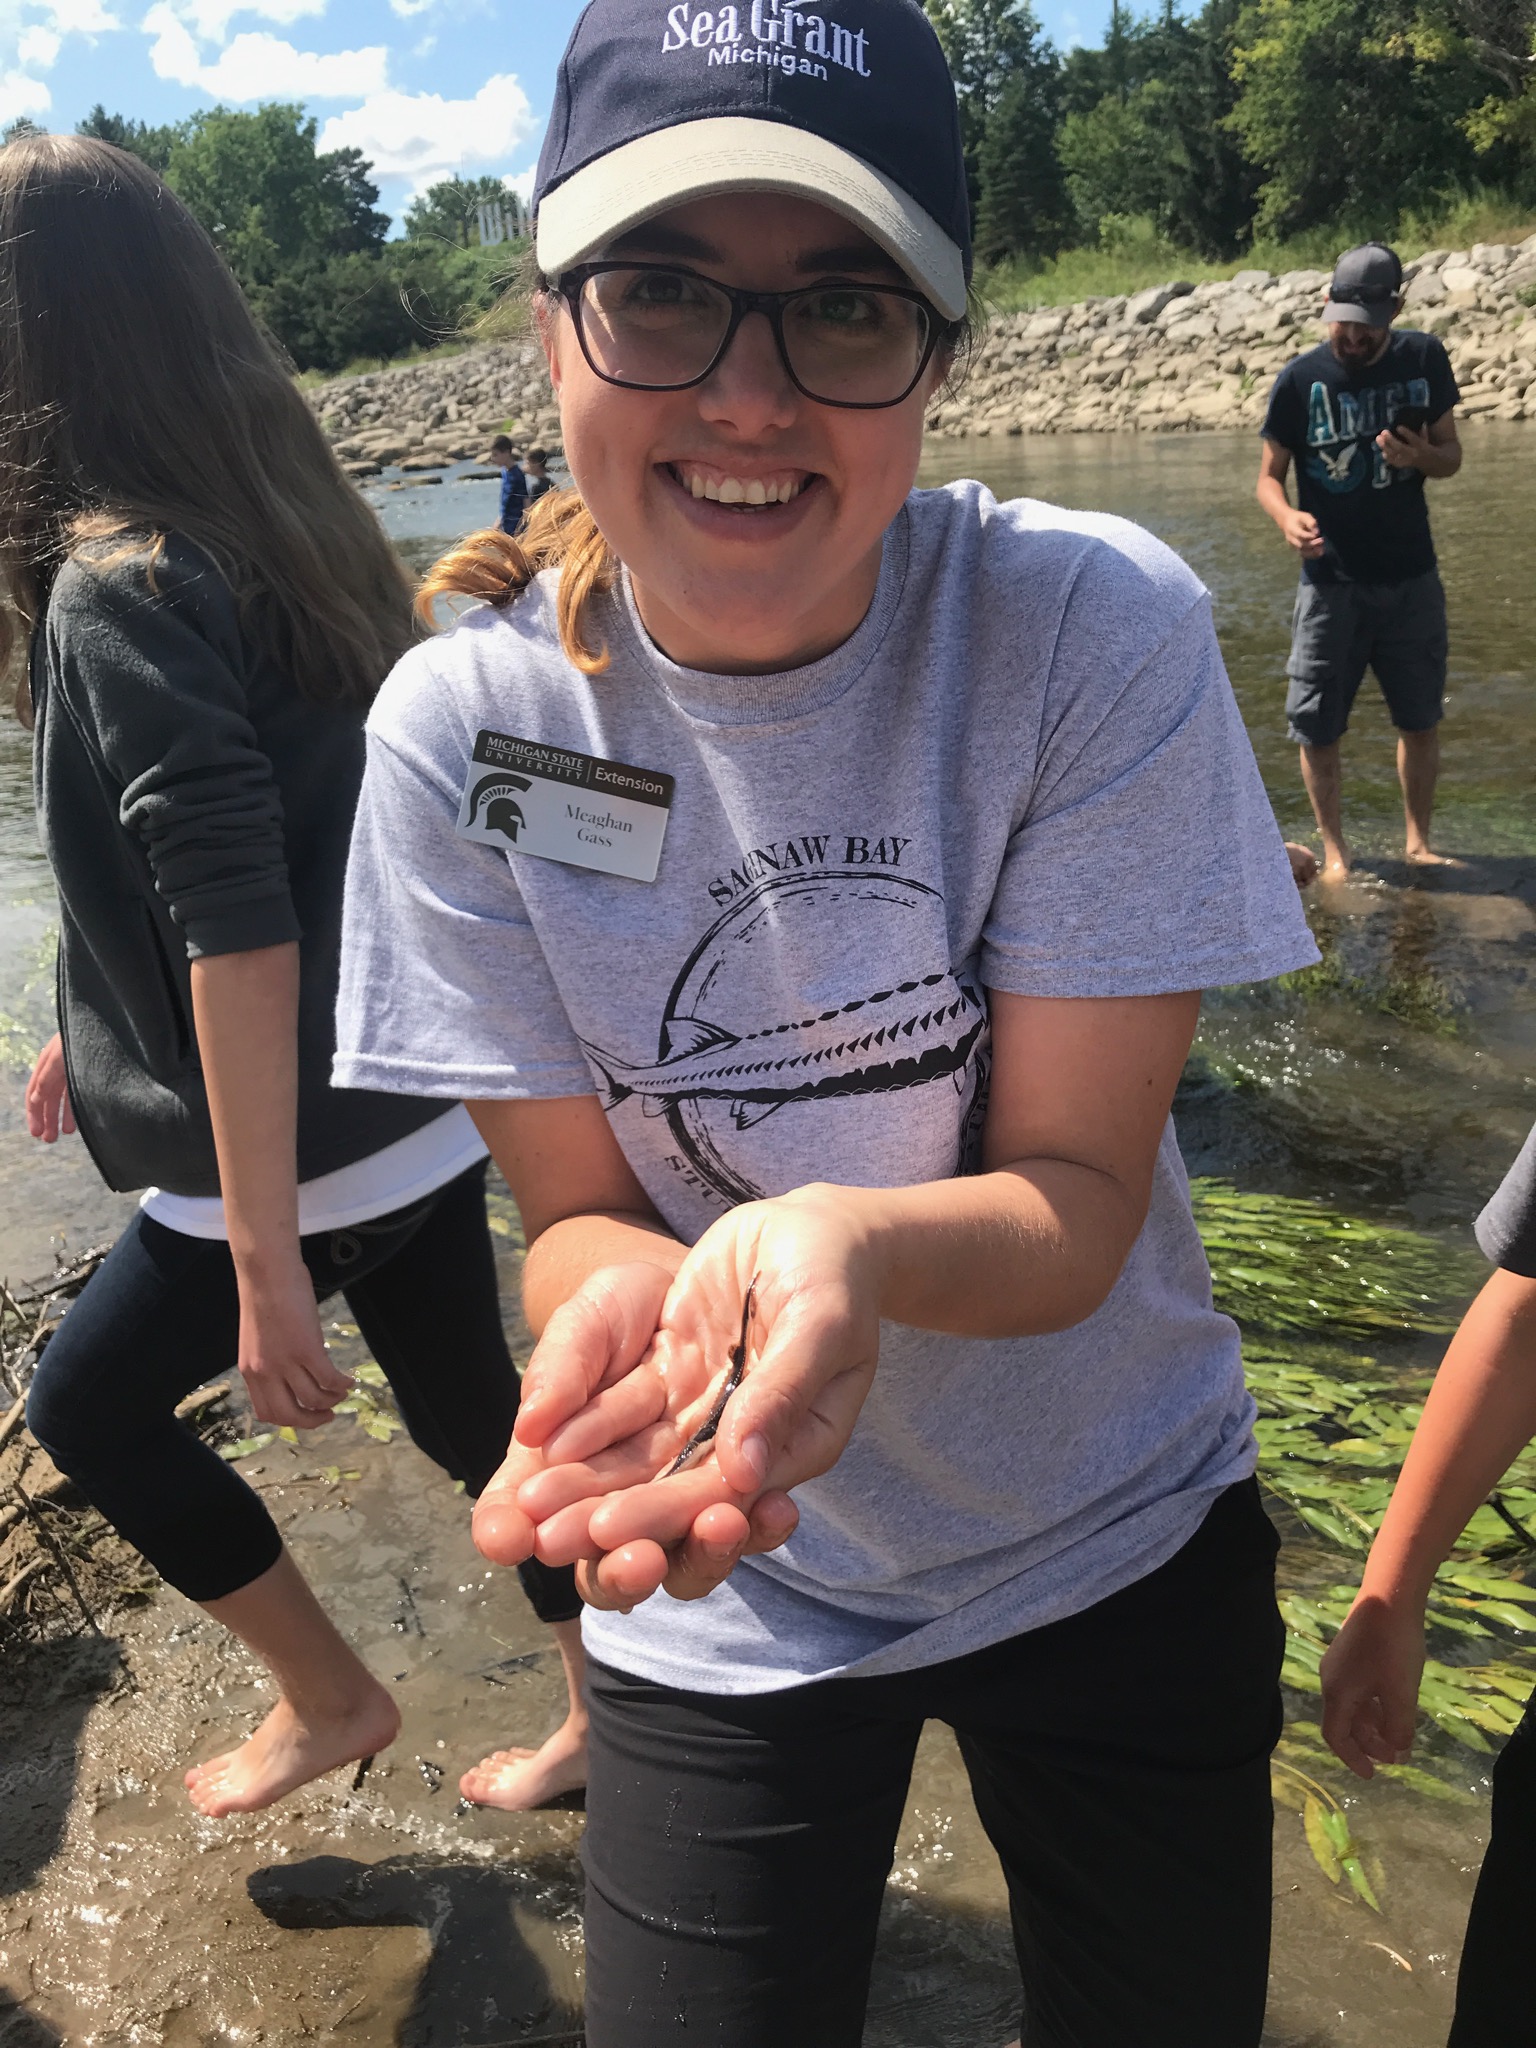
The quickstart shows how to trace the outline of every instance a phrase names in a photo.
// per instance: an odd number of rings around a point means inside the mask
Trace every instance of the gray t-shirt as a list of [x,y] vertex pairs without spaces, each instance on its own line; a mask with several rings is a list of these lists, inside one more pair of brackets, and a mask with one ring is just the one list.
[[1475,1228],[1478,1244],[1490,1261],[1522,1277],[1536,1279],[1536,1126],[1532,1130],[1502,1183],[1478,1217]]
[[[1176,556],[1135,525],[1025,501],[1001,505],[975,483],[913,494],[887,534],[877,594],[858,631],[827,658],[788,673],[740,678],[679,669],[648,640],[622,584],[601,618],[613,661],[586,679],[560,653],[549,577],[504,614],[483,608],[403,660],[376,701],[349,876],[336,1079],[348,1086],[477,1099],[600,1095],[625,1155],[667,1224],[688,1243],[735,1202],[821,1180],[884,1187],[948,1177],[975,1164],[990,1058],[987,989],[1069,998],[1172,992],[1269,977],[1317,958],[1223,666],[1204,589]],[[939,1662],[1085,1608],[1144,1575],[1182,1547],[1219,1491],[1251,1472],[1255,1455],[1235,1325],[1216,1314],[1171,1123],[1162,1140],[1147,1222],[1108,1301],[1075,1329],[1032,1339],[968,1340],[885,1324],[876,1381],[848,1447],[832,1472],[797,1489],[798,1532],[697,1604],[656,1596],[628,1616],[587,1614],[587,1646],[600,1660],[659,1681],[721,1694],[767,1691],[834,1673],[876,1674]],[[675,776],[675,798],[653,884],[466,840],[455,824],[483,729]]]

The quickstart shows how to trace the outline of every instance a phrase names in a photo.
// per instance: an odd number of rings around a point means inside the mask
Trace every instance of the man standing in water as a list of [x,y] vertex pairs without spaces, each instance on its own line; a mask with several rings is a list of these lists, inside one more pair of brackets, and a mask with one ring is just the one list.
[[[1428,840],[1438,768],[1447,650],[1446,613],[1424,495],[1425,478],[1455,475],[1463,459],[1453,415],[1459,392],[1444,346],[1434,335],[1391,329],[1402,306],[1402,266],[1393,249],[1370,242],[1340,256],[1323,313],[1327,340],[1288,363],[1276,377],[1265,418],[1257,498],[1302,560],[1295,608],[1286,706],[1291,737],[1299,744],[1302,774],[1323,843],[1325,880],[1347,874],[1351,857],[1342,832],[1340,745],[1365,668],[1376,675],[1398,735],[1397,759],[1406,817],[1406,858],[1414,864],[1443,864]],[[1285,483],[1294,457],[1300,506],[1290,505]]]

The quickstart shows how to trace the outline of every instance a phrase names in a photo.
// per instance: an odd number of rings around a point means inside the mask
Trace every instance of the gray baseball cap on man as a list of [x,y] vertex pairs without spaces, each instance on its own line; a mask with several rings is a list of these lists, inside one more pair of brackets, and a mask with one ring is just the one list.
[[1390,326],[1403,285],[1402,265],[1396,253],[1384,243],[1371,242],[1346,251],[1336,262],[1329,294],[1322,316],[1324,323],[1348,322],[1378,327]]

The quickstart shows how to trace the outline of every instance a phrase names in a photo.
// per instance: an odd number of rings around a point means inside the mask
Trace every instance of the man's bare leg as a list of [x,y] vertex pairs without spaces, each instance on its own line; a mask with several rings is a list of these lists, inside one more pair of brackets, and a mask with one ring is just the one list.
[[1348,874],[1352,859],[1342,834],[1340,742],[1325,746],[1301,745],[1300,750],[1301,774],[1323,842],[1323,880],[1338,879]]
[[463,1796],[474,1804],[512,1811],[529,1810],[586,1785],[588,1718],[584,1697],[585,1661],[579,1620],[551,1624],[564,1669],[567,1693],[567,1716],[559,1728],[537,1749],[515,1748],[495,1752],[464,1773],[459,1783]]
[[1406,836],[1405,851],[1408,862],[1423,865],[1459,865],[1448,857],[1435,853],[1430,844],[1430,829],[1439,769],[1440,753],[1438,725],[1422,732],[1398,732],[1397,767],[1404,800]]
[[193,1805],[212,1818],[263,1808],[319,1775],[377,1753],[396,1739],[400,1717],[392,1697],[367,1669],[330,1622],[287,1550],[267,1572],[234,1594],[202,1604],[209,1615],[231,1630],[263,1663],[279,1685],[280,1699],[255,1732],[237,1748],[186,1771],[185,1782]]

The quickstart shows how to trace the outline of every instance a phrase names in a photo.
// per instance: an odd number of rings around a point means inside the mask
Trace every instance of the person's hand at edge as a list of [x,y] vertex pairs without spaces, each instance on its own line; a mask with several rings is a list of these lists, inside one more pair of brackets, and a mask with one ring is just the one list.
[[1425,1657],[1423,1612],[1373,1595],[1361,1595],[1322,1660],[1322,1733],[1330,1748],[1359,1778],[1371,1779],[1377,1766],[1400,1764],[1409,1756],[1415,1733],[1418,1694]]
[[51,1145],[61,1136],[74,1134],[76,1125],[69,1094],[61,1035],[56,1033],[38,1053],[25,1092],[25,1111],[29,1135]]
[[325,1346],[311,1276],[298,1256],[281,1276],[256,1284],[245,1274],[240,1279],[239,1368],[259,1422],[297,1429],[313,1429],[335,1418],[335,1404],[352,1390],[354,1382],[333,1363]]

